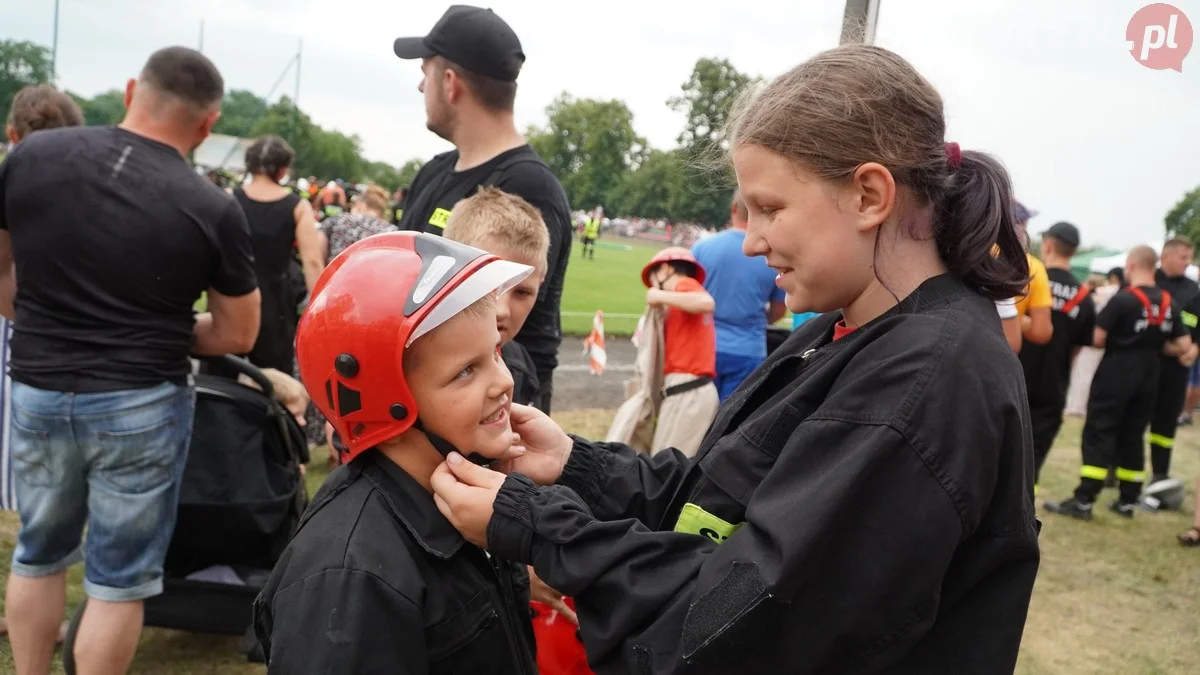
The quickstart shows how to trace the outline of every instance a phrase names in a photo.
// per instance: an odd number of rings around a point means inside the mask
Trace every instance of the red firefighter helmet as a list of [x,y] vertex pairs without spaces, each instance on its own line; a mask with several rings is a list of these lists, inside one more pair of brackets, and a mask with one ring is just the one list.
[[682,262],[690,264],[694,269],[691,275],[701,284],[705,282],[706,272],[696,259],[690,250],[686,248],[673,246],[664,249],[657,253],[647,264],[642,271],[642,280],[647,288],[651,287],[650,271],[657,266],[665,262]]
[[334,427],[344,446],[340,460],[346,463],[365,450],[405,432],[418,421],[418,409],[403,372],[403,353],[412,343],[491,292],[503,293],[526,277],[533,268],[502,260],[486,252],[436,236],[411,232],[391,232],[368,237],[348,247],[327,266],[314,287],[311,300],[297,327],[296,352],[301,378],[318,408]]

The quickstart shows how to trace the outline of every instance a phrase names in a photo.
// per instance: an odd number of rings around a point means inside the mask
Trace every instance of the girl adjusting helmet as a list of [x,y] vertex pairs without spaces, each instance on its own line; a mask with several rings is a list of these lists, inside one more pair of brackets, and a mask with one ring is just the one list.
[[414,342],[488,294],[506,292],[531,273],[533,268],[504,260],[480,250],[436,236],[410,232],[393,232],[370,236],[348,247],[328,265],[313,288],[312,298],[297,327],[296,354],[301,377],[321,413],[329,420],[342,442],[341,461],[345,463],[378,444],[396,437],[419,423],[419,412],[403,371],[405,350]]

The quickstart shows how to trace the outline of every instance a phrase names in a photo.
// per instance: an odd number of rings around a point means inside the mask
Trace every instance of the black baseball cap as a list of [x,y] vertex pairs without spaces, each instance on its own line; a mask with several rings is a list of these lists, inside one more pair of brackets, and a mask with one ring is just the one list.
[[1054,224],[1041,235],[1045,237],[1051,237],[1060,241],[1064,244],[1072,248],[1077,248],[1080,244],[1081,240],[1079,230],[1073,225],[1065,221],[1061,221]]
[[515,82],[525,59],[519,39],[509,25],[491,10],[467,5],[452,5],[426,36],[397,38],[394,43],[394,51],[401,59],[419,59],[440,56],[470,71],[502,81]]

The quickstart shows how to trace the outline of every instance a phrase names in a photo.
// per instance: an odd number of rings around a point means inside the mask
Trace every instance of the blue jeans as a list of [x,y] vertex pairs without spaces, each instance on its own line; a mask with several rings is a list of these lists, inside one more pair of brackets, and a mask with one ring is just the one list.
[[[86,559],[84,589],[89,597],[114,603],[141,600],[162,593],[163,564],[175,524],[181,476],[186,463],[194,412],[194,389],[167,383],[152,388],[99,393],[69,393],[43,390],[13,382],[12,399],[11,452],[21,527],[13,557],[12,574],[28,577],[49,576]],[[86,545],[82,540],[85,523],[87,527]]]
[[748,356],[717,352],[716,357],[716,367],[717,375],[715,381],[718,391],[720,401],[724,402],[751,373],[765,360],[760,357]]

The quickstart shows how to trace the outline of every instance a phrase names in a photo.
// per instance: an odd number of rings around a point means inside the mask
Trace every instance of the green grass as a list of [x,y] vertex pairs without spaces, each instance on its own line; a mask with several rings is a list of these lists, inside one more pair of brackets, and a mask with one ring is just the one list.
[[[581,246],[577,241],[573,246],[564,284],[562,328],[565,335],[585,335],[590,332],[595,311],[599,309],[605,312],[605,335],[630,336],[636,327],[637,317],[607,316],[611,314],[641,314],[645,308],[645,289],[640,278],[642,267],[663,246],[634,239],[609,239],[603,243],[632,246],[632,252],[606,248],[597,248],[595,260],[581,258]],[[207,306],[206,297],[203,293],[194,306],[197,312],[204,312]]]
[[[646,289],[641,280],[641,270],[653,255],[664,247],[637,239],[600,239],[601,243],[632,246],[632,252],[597,247],[594,260],[581,258],[582,247],[578,242],[574,243],[566,274],[561,308],[563,333],[567,335],[585,335],[591,330],[594,313],[599,309],[605,313],[605,335],[630,336],[637,325],[637,317],[644,312]],[[629,317],[620,317],[615,314],[634,315]]]
[[[1018,675],[1140,675],[1197,673],[1196,661],[1200,648],[1200,633],[1195,628],[1200,609],[1200,551],[1177,546],[1173,536],[1189,527],[1192,516],[1191,493],[1183,513],[1139,514],[1129,522],[1101,508],[1090,524],[1045,513],[1040,500],[1066,497],[1077,483],[1081,420],[1068,418],[1044,471],[1038,513],[1044,524],[1040,539],[1042,559],[1026,626],[1017,671]],[[132,672],[169,675],[264,675],[263,667],[246,664],[236,650],[238,639],[150,628],[144,632]],[[607,430],[612,410],[577,410],[555,414],[556,421],[569,432],[597,438]],[[1185,427],[1178,435],[1173,472],[1189,480],[1200,473],[1200,430]],[[0,560],[10,560],[17,524],[14,513],[0,513]],[[324,449],[316,450],[306,481],[313,494],[328,473]],[[68,596],[72,609],[82,599],[80,566],[70,571]],[[0,639],[0,673],[14,673],[7,641]],[[1103,495],[1105,505],[1112,496],[1111,489]]]

